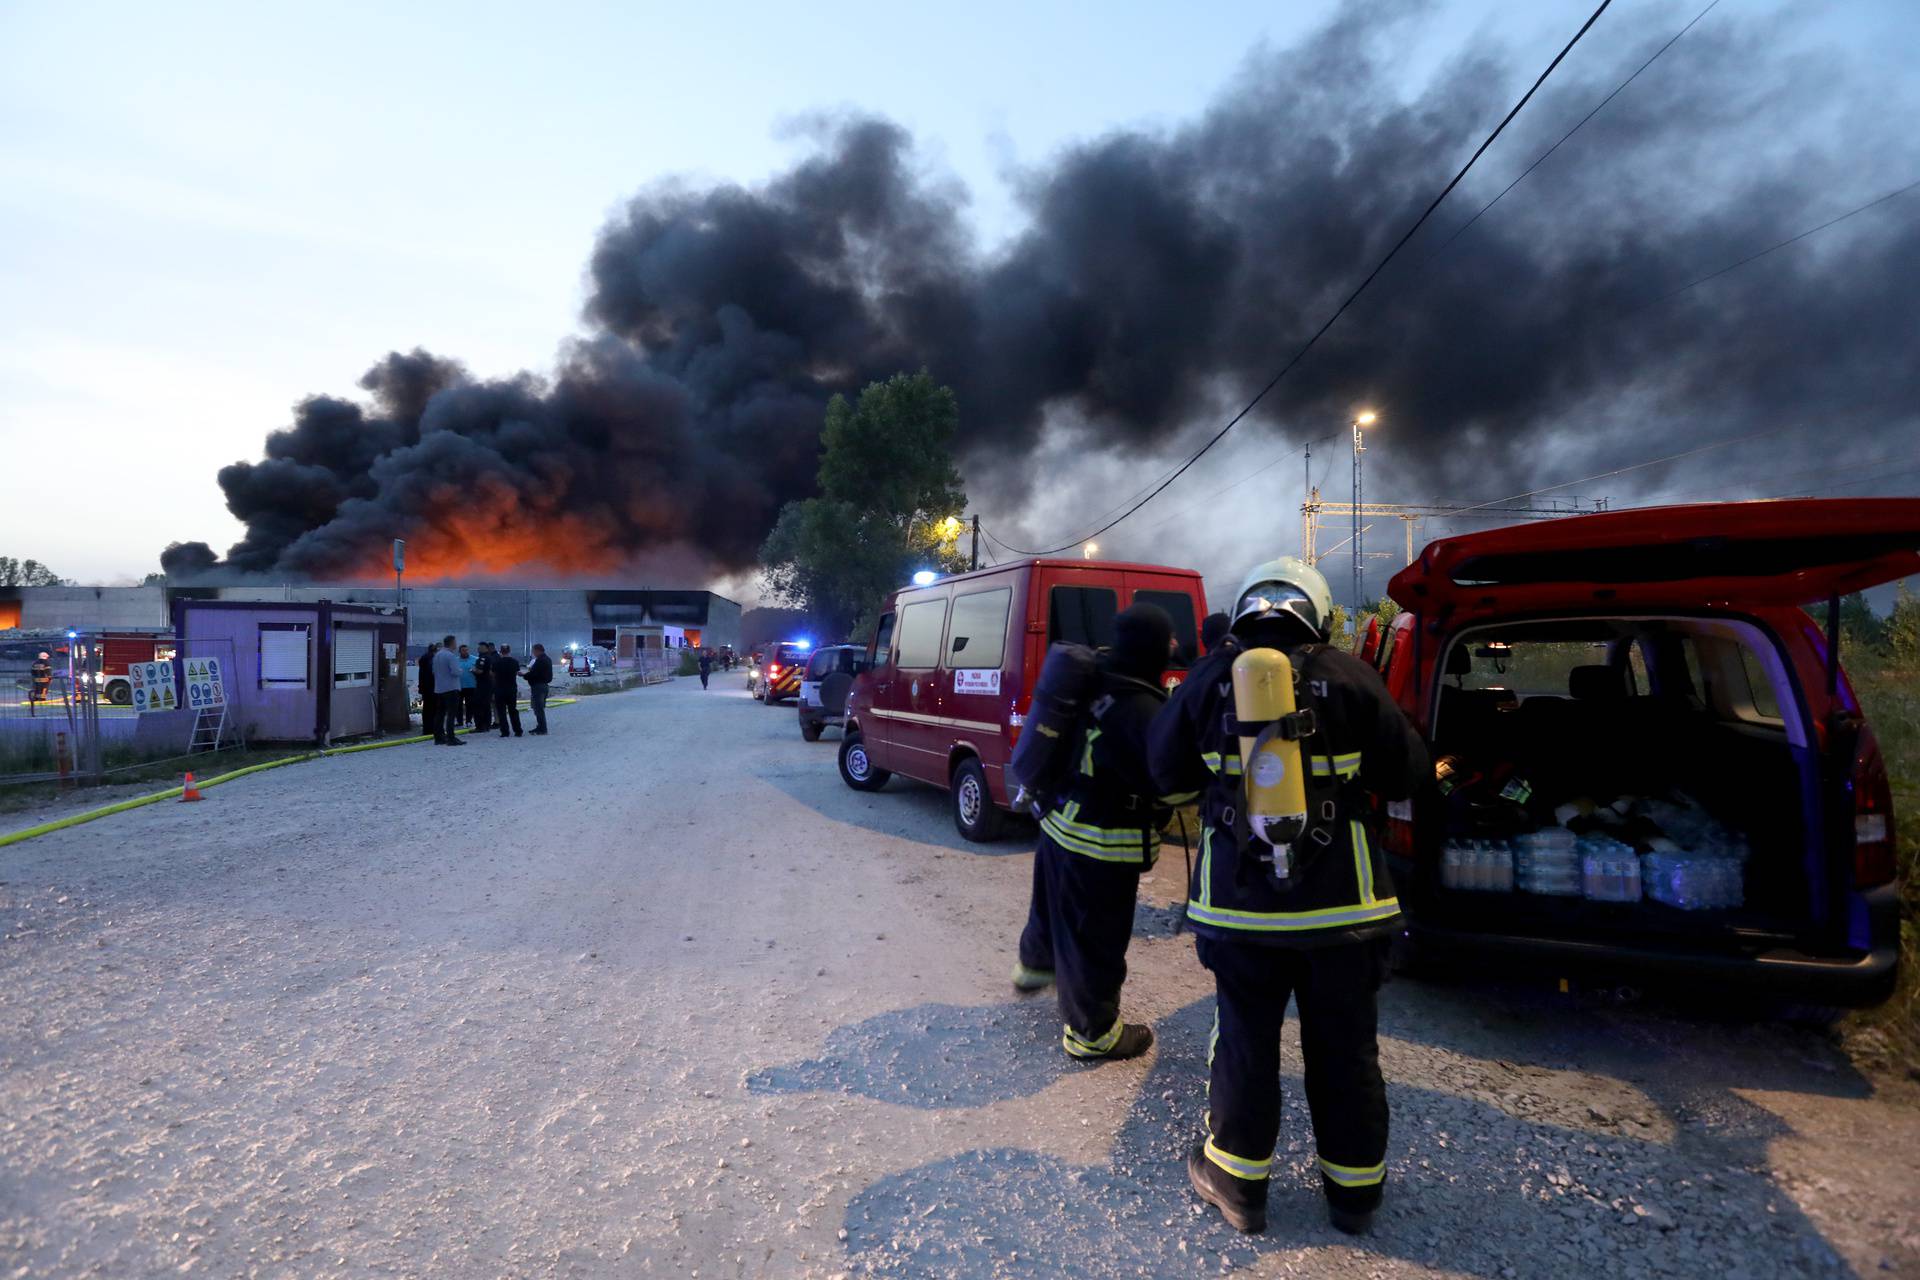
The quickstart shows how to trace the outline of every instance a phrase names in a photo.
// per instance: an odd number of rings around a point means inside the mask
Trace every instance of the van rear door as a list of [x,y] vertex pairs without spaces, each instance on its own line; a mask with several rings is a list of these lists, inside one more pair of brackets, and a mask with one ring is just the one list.
[[1525,523],[1437,541],[1391,580],[1388,594],[1403,607],[1458,624],[1476,616],[1622,605],[1678,608],[1791,606],[1832,598],[1920,572],[1920,498],[1806,499],[1657,507]]

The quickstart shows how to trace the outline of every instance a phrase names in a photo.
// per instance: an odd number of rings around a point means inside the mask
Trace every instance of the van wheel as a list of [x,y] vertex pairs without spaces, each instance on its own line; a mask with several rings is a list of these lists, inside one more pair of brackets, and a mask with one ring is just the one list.
[[824,726],[819,722],[801,718],[800,723],[800,729],[803,739],[808,742],[817,742],[821,737]]
[[1003,832],[1005,815],[993,802],[983,768],[976,758],[967,758],[954,771],[951,790],[956,828],[969,841],[988,842],[998,839]]
[[838,755],[839,769],[844,782],[851,788],[860,791],[876,791],[885,785],[891,775],[888,771],[877,768],[873,763],[861,736],[856,733],[844,737]]

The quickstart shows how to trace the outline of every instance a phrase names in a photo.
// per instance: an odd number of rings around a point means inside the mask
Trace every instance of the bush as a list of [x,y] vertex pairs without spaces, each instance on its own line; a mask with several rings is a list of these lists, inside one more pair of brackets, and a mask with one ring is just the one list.
[[698,660],[696,651],[689,648],[684,648],[679,651],[679,660],[676,674],[680,676],[698,675]]

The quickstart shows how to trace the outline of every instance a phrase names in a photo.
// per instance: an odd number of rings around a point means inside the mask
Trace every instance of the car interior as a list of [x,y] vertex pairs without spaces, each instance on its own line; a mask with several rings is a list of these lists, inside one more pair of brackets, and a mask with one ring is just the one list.
[[1480,911],[1564,914],[1592,924],[1700,933],[1731,929],[1791,934],[1808,928],[1806,797],[1817,794],[1803,706],[1773,638],[1759,625],[1724,617],[1544,620],[1487,627],[1460,634],[1445,654],[1432,735],[1438,768],[1458,783],[1445,794],[1446,840],[1526,841],[1527,834],[1555,826],[1612,838],[1642,855],[1667,849],[1679,854],[1709,838],[1741,861],[1739,901],[1716,910],[1679,910],[1650,896],[1635,904],[1540,898],[1523,892],[1473,895]]

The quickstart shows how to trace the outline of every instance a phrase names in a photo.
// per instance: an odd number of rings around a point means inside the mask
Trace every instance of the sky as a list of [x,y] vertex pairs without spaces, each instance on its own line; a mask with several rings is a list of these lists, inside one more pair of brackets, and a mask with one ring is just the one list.
[[[311,392],[355,395],[354,380],[381,353],[420,346],[456,357],[481,378],[549,368],[563,339],[580,332],[587,258],[597,232],[633,192],[667,178],[754,185],[806,151],[808,121],[822,113],[874,111],[909,129],[925,163],[965,185],[970,226],[989,245],[1021,230],[1020,175],[1069,145],[1125,127],[1154,129],[1201,113],[1257,48],[1290,45],[1340,5],[980,5],[957,11],[898,5],[774,6],[339,4],[306,9],[232,4],[39,6],[0,2],[0,459],[0,553],[36,558],[80,582],[137,581],[167,542],[192,537],[223,548],[241,534],[214,479],[220,465],[260,456],[261,442]],[[1588,3],[1464,1],[1434,4],[1398,59],[1410,87],[1476,41],[1500,44],[1518,67],[1538,68],[1590,10]],[[1724,0],[1722,11],[1813,14],[1798,32],[1878,75],[1910,76],[1898,59],[1920,44],[1920,7],[1898,0],[1821,7]],[[1579,52],[1602,62],[1686,21],[1701,5],[1620,0]],[[1254,440],[1161,499],[1168,517],[1286,451]],[[1042,491],[1006,527],[1044,538],[1084,514],[1055,519]],[[1285,484],[1287,548],[1297,541],[1298,461],[1268,473]],[[1404,501],[1505,496],[1405,492]],[[1391,450],[1392,409],[1383,407],[1380,451]],[[1883,173],[1885,187],[1920,176]]]

